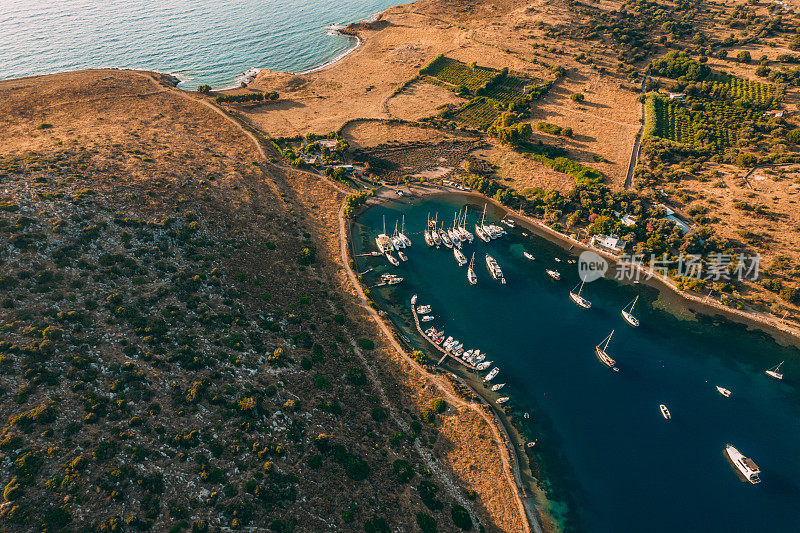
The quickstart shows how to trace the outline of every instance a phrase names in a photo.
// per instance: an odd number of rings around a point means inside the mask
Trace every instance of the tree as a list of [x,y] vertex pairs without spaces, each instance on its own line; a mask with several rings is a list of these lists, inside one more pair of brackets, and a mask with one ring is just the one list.
[[570,99],[574,102],[579,103],[584,101],[585,99],[583,93],[573,93],[570,97]]
[[473,528],[473,524],[469,514],[467,510],[462,506],[457,504],[452,506],[451,512],[451,516],[453,520],[454,524],[464,531],[468,531]]
[[742,63],[750,63],[752,59],[749,51],[743,50],[744,51],[740,51],[737,55],[737,62]]
[[208,94],[211,90],[211,88],[209,85],[205,84],[198,86],[198,92],[200,92],[204,94]]
[[420,529],[424,533],[436,533],[438,530],[435,519],[430,515],[426,513],[418,512],[416,518],[417,523]]

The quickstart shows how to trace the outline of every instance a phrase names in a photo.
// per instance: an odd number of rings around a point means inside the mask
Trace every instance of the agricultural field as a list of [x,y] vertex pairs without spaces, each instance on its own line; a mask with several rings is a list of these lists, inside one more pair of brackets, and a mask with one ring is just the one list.
[[496,101],[487,97],[479,97],[472,100],[452,115],[453,119],[470,125],[479,129],[485,129],[489,127],[500,114]]
[[723,152],[730,147],[734,147],[744,135],[749,141],[759,140],[780,126],[779,119],[764,114],[776,106],[777,94],[775,86],[720,73],[711,76],[705,81],[696,85],[683,100],[676,98],[671,99],[658,94],[648,94],[646,109],[646,134],[667,139],[701,150],[709,150],[713,152]]
[[456,87],[464,85],[473,95],[478,88],[480,88],[500,73],[493,69],[475,65],[474,68],[470,66],[455,60],[447,58],[443,58],[442,60],[435,63],[427,74],[432,77]]

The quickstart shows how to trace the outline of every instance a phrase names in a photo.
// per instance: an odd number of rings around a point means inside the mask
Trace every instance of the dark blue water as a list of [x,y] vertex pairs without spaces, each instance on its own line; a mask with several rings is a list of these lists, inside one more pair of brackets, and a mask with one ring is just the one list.
[[333,33],[332,28],[367,18],[401,2],[394,0],[172,0],[155,1],[133,0],[0,0],[0,79],[88,68],[113,67],[146,69],[173,73],[183,80],[182,87],[193,89],[202,84],[209,84],[214,88],[231,87],[247,72],[255,68],[300,72],[328,62],[352,48],[356,40]]
[[[594,303],[589,311],[575,306],[567,295],[578,279],[576,266],[567,264],[568,254],[542,239],[522,236],[521,231],[487,244],[477,239],[463,250],[469,259],[474,249],[479,285],[469,286],[465,267],[458,267],[449,248],[428,249],[421,234],[428,212],[449,221],[466,200],[450,196],[404,204],[394,202],[373,208],[360,217],[354,232],[354,248],[372,250],[384,215],[391,230],[402,213],[414,245],[406,252],[410,260],[395,270],[382,258],[359,258],[359,269],[376,268],[363,276],[368,285],[382,272],[396,272],[406,278],[400,286],[374,290],[377,303],[409,320],[409,295],[419,293],[420,303],[431,304],[438,319],[433,323],[469,346],[481,348],[502,370],[495,382],[505,382],[515,410],[533,413],[522,429],[531,438],[538,438],[536,461],[542,465],[552,489],[551,496],[570,508],[565,524],[569,529],[617,532],[720,531],[796,531],[800,510],[800,407],[798,350],[780,346],[765,335],[720,319],[680,320],[653,307],[655,289],[603,280],[587,284],[583,294]],[[741,482],[722,452],[728,441],[757,462],[763,472],[761,485]],[[612,329],[616,331],[608,350],[621,370],[614,373],[597,360],[593,349]],[[504,287],[490,278],[483,259],[487,251],[497,259],[509,282]],[[639,293],[636,313],[642,325],[635,329],[624,323],[619,311]],[[767,377],[762,371],[785,359],[783,383]],[[562,281],[552,281],[544,272],[547,267],[562,271]],[[674,418],[664,421],[657,406],[667,404]],[[734,391],[728,400],[717,393],[715,384]],[[474,206],[469,226],[471,230],[481,206]],[[525,249],[537,258],[531,263],[521,255]]]

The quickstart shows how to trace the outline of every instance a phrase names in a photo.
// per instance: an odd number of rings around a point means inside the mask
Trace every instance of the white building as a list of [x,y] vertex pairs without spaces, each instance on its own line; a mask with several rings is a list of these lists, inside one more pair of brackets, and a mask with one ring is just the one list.
[[619,238],[617,235],[609,235],[597,234],[592,237],[590,245],[616,253],[623,251],[627,243]]

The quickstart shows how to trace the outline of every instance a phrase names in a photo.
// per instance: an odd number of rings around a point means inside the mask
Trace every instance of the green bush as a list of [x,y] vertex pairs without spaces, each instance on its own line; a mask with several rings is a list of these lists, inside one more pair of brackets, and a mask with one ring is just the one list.
[[434,398],[431,402],[431,408],[434,412],[439,413],[443,413],[447,408],[447,404],[443,399],[439,398]]
[[436,533],[438,530],[436,522],[434,518],[430,515],[422,512],[418,512],[416,516],[416,521],[422,533]]
[[373,350],[375,347],[375,343],[371,339],[363,338],[359,338],[357,341],[358,346],[362,349],[367,350]]
[[465,531],[469,531],[473,529],[473,524],[469,514],[467,510],[462,506],[455,504],[451,509],[451,516],[453,521],[456,526]]
[[414,350],[411,355],[412,359],[416,362],[421,365],[427,365],[430,361],[428,355],[422,351],[418,350]]
[[410,481],[414,477],[415,473],[411,465],[407,461],[400,459],[396,459],[393,464],[393,470],[397,479],[398,483],[406,483]]
[[574,102],[579,103],[584,101],[585,100],[585,96],[581,93],[573,93],[570,97],[570,99]]

